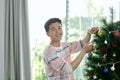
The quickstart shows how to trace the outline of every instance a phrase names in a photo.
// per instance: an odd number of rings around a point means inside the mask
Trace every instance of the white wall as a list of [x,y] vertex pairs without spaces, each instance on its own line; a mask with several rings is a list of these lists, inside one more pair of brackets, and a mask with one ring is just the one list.
[[5,0],[0,0],[0,80],[4,80],[4,17],[5,11],[4,13],[5,7]]

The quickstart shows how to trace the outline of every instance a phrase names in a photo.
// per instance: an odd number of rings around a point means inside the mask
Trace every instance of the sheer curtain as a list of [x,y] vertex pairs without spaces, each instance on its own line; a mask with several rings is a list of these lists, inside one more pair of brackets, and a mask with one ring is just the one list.
[[29,41],[29,34],[28,21],[27,0],[5,0],[5,19],[4,36],[4,59],[5,65],[4,63],[5,68],[4,66],[5,74],[5,80],[31,80],[31,71],[30,58]]

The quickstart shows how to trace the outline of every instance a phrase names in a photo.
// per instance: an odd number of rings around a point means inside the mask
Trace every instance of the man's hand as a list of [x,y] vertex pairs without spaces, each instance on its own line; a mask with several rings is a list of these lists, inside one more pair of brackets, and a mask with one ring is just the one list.
[[90,34],[94,34],[98,32],[99,28],[97,27],[92,27],[92,28],[88,30],[89,35]]
[[95,43],[87,43],[83,49],[86,53],[88,53],[92,51],[93,45]]

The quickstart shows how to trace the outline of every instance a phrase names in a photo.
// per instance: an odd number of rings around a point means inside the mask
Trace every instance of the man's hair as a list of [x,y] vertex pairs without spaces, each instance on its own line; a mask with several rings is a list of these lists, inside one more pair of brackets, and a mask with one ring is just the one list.
[[53,23],[57,22],[61,24],[61,20],[58,18],[51,18],[45,23],[44,27],[46,32],[50,31],[49,30],[49,26]]

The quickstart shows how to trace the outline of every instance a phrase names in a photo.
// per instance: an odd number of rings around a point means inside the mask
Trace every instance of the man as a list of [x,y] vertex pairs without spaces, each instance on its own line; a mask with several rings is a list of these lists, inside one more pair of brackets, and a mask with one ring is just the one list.
[[[72,42],[61,42],[62,37],[63,33],[61,20],[58,18],[53,18],[49,19],[45,24],[44,27],[45,27],[46,33],[50,39],[50,44],[47,46],[46,47],[44,51],[44,56],[45,68],[48,79],[49,80],[74,80],[73,73],[73,72],[78,66],[86,53],[90,52],[92,49],[93,43],[89,43],[89,42],[91,35],[92,34],[96,33],[98,30],[98,28],[96,27],[91,28],[87,33],[87,34],[83,40],[76,41]],[[79,51],[80,51],[80,53],[72,62],[70,56],[70,55]]]

